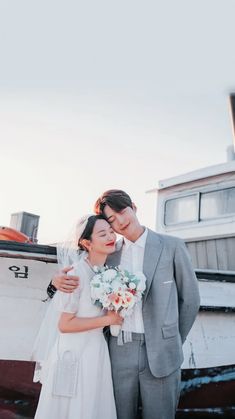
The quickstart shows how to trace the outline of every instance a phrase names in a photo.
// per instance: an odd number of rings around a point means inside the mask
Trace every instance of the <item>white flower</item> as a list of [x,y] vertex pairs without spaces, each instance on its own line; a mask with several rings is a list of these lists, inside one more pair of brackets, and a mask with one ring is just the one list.
[[135,303],[136,299],[135,298],[131,292],[126,291],[122,297],[123,301],[122,306],[127,309],[132,308]]
[[94,300],[100,300],[103,294],[103,291],[101,287],[97,288],[96,287],[92,287],[91,290],[91,298]]
[[123,306],[123,301],[121,296],[120,295],[116,295],[116,298],[112,298],[112,304],[116,312],[117,311]]
[[98,273],[95,275],[94,276],[91,281],[91,283],[98,282],[100,282],[102,279],[102,275],[99,273]]
[[126,288],[127,287],[118,280],[119,279],[114,279],[110,285],[114,293],[117,293],[119,290],[120,292],[125,290]]
[[110,300],[107,294],[104,294],[102,300],[102,304],[103,308],[107,308],[107,310],[110,306]]
[[134,282],[130,282],[129,285],[130,290],[131,289],[135,289],[136,288],[136,284]]
[[104,281],[110,281],[112,280],[116,277],[117,273],[115,269],[109,269],[105,271],[102,275],[103,282]]

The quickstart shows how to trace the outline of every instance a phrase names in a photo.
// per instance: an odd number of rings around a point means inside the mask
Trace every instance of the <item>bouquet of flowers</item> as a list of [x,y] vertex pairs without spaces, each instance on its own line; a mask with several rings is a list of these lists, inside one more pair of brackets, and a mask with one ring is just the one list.
[[[124,317],[131,314],[136,303],[141,300],[141,299],[146,287],[146,276],[141,272],[131,273],[126,270],[123,270],[118,267],[110,268],[106,266],[100,268],[94,267],[96,273],[92,279],[90,284],[91,286],[91,296],[93,303],[105,309],[118,311],[122,317]],[[113,336],[118,336],[121,326],[117,325],[111,325],[110,329]]]

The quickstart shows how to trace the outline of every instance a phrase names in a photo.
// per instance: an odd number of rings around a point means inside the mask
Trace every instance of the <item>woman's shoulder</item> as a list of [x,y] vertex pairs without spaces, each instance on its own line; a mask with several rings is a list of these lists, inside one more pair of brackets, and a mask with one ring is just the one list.
[[88,263],[87,262],[87,252],[83,252],[80,256],[79,260],[74,264],[74,270],[72,271],[71,272],[72,275],[82,276],[86,276],[91,277],[92,275],[92,271]]

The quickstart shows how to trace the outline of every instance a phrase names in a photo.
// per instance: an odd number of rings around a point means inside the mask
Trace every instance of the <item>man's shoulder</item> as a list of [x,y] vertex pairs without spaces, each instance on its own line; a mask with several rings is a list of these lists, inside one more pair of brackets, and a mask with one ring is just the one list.
[[151,236],[157,240],[160,240],[163,244],[173,246],[175,247],[181,243],[185,243],[184,242],[181,238],[175,236],[164,234],[160,234],[148,228],[148,232]]

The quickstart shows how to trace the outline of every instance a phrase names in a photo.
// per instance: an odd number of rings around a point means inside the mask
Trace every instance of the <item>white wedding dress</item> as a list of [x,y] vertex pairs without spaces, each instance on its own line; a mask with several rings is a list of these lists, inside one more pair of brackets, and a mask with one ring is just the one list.
[[[103,329],[99,328],[84,332],[72,333],[59,333],[47,360],[43,362],[41,380],[43,384],[37,409],[35,419],[116,419],[116,411],[113,391],[113,387],[108,349],[103,333]],[[95,275],[83,257],[74,269],[73,274],[79,276],[80,280],[80,284],[77,290],[71,294],[67,294],[57,291],[54,304],[57,309],[62,312],[76,313],[76,317],[94,317],[103,315],[102,310],[92,304],[90,293],[90,280]]]

